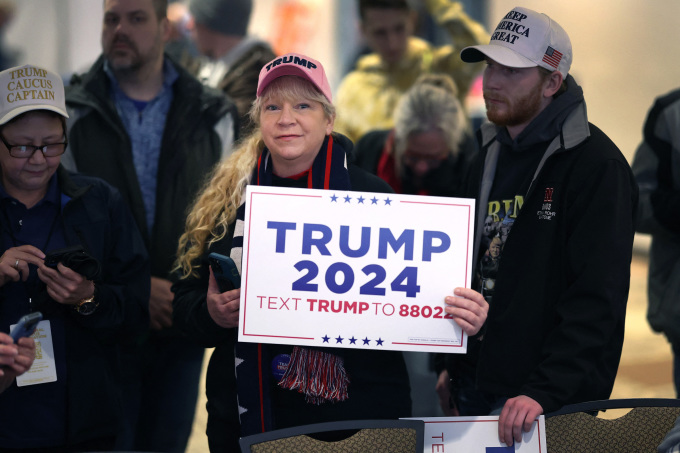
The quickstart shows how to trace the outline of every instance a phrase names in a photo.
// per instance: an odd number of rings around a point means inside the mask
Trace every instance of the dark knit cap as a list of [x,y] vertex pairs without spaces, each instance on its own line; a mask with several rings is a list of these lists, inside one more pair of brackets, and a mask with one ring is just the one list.
[[191,0],[189,7],[191,14],[196,22],[222,34],[242,36],[246,35],[252,8],[252,0]]

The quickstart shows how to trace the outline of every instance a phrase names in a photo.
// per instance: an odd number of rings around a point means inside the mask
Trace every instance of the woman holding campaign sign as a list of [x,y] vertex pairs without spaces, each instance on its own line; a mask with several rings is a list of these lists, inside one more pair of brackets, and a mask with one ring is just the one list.
[[0,71],[0,264],[0,451],[100,451],[112,449],[123,417],[117,378],[121,370],[118,361],[118,345],[148,328],[149,265],[142,239],[119,193],[101,180],[66,171],[59,162],[67,146],[65,133],[67,114],[61,77],[52,71],[27,65]]
[[[321,63],[303,55],[289,54],[271,61],[261,70],[256,99],[251,110],[251,117],[258,127],[226,161],[219,165],[189,214],[186,232],[180,240],[178,268],[179,281],[174,285],[174,323],[207,347],[216,347],[207,372],[208,422],[207,432],[212,451],[237,451],[239,436],[285,427],[332,420],[407,417],[412,414],[407,373],[401,352],[321,348],[237,342],[240,289],[220,292],[208,264],[208,255],[212,252],[230,255],[240,270],[242,253],[246,186],[251,185],[376,192],[392,192],[387,183],[347,162],[353,145],[346,137],[333,132],[335,113],[331,100],[331,90]],[[467,309],[466,316],[470,330],[476,332],[486,316]],[[274,273],[277,269],[271,267],[260,272]]]

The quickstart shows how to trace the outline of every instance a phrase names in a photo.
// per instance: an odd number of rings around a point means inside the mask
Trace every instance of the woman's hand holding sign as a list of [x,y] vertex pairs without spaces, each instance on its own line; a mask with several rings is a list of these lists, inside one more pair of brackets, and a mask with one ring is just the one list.
[[471,289],[459,287],[454,289],[454,296],[446,296],[445,301],[446,305],[445,312],[453,317],[454,321],[459,325],[468,336],[477,334],[486,320],[489,308],[489,304],[480,293]]
[[239,318],[240,289],[235,289],[221,293],[211,268],[210,270],[209,284],[207,294],[207,303],[208,311],[211,317],[220,327],[227,328],[234,328],[238,326]]

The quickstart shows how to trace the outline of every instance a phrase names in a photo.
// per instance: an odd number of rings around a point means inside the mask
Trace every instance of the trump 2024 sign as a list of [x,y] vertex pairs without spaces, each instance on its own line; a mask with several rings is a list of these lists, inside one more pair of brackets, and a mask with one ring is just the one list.
[[471,287],[474,200],[453,198],[344,191],[247,186],[243,253],[239,341],[325,347],[465,353],[467,340],[463,331],[445,312],[445,296],[453,294],[454,287]]

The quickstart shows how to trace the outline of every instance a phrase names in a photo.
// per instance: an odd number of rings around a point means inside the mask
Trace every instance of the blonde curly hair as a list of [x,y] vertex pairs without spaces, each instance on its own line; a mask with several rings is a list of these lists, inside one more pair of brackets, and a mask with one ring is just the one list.
[[179,239],[176,265],[174,271],[179,271],[182,278],[197,276],[196,270],[200,265],[199,259],[212,244],[223,239],[229,230],[229,225],[235,221],[237,210],[242,202],[246,186],[250,184],[253,171],[265,146],[260,130],[260,114],[262,110],[273,97],[285,101],[295,102],[304,99],[321,103],[326,117],[330,119],[335,117],[335,109],[328,99],[308,81],[296,76],[283,76],[269,83],[264,93],[254,101],[249,113],[251,120],[256,126],[254,132],[241,143],[233,153],[214,168],[195,201],[186,219],[185,231]]

